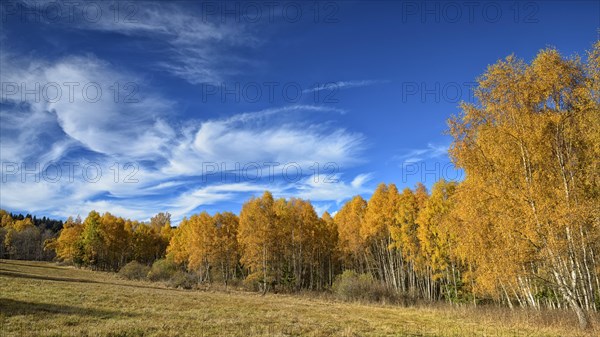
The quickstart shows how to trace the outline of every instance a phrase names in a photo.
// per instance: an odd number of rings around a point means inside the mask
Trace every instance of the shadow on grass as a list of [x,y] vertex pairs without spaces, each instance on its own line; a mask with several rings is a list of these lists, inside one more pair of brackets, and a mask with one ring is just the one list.
[[68,278],[49,276],[44,276],[31,274],[19,273],[12,271],[4,269],[0,269],[0,276],[29,279],[48,281],[69,282],[82,283],[97,284],[101,284],[117,286],[121,286],[135,288],[140,288],[160,290],[173,291],[179,291],[178,289],[168,288],[156,287],[141,285],[134,285],[121,283],[103,282],[86,279],[76,278]]
[[85,279],[71,278],[64,278],[49,276],[44,276],[29,274],[24,274],[0,269],[0,276],[6,276],[8,277],[23,278],[41,280],[57,281],[66,282],[92,283],[102,283],[100,282]]
[[10,260],[2,259],[1,261],[0,259],[0,264],[15,265],[27,267],[32,268],[41,268],[59,270],[65,270],[65,268],[62,268],[58,266],[46,266],[40,265],[36,263],[35,264],[29,263],[25,263],[17,262],[21,260]]
[[40,303],[23,301],[3,298],[0,298],[0,312],[2,316],[9,317],[19,315],[61,314],[73,314],[83,316],[89,316],[99,318],[107,318],[119,316],[133,316],[133,314],[116,311],[84,308],[74,306],[45,303]]

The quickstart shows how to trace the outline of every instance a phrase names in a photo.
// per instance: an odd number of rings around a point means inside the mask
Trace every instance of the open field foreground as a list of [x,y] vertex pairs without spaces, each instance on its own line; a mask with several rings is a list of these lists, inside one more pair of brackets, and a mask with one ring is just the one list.
[[475,309],[461,308],[408,308],[340,302],[321,298],[269,294],[264,296],[255,293],[212,291],[190,291],[166,288],[157,283],[126,281],[111,273],[97,272],[61,266],[52,263],[0,260],[0,336],[578,336],[593,336],[593,330],[586,335],[570,327],[577,325],[570,313],[555,314],[563,320],[549,324],[553,318],[522,312],[512,314],[505,310],[480,308]]

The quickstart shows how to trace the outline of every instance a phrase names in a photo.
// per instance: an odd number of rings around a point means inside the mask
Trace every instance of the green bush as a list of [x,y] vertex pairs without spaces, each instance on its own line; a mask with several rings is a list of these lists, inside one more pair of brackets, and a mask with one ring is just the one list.
[[339,298],[346,301],[358,301],[381,302],[398,302],[398,296],[396,292],[386,287],[380,282],[376,280],[369,274],[357,274],[355,271],[347,270],[336,278],[332,288],[335,295]]
[[174,288],[193,289],[197,284],[197,278],[194,274],[186,272],[179,270],[169,279],[168,286]]
[[131,279],[140,280],[145,278],[150,270],[150,267],[143,265],[136,261],[131,261],[119,270],[119,275],[127,279]]
[[152,281],[167,281],[171,279],[175,274],[178,270],[177,265],[170,260],[166,259],[159,259],[154,262],[150,270],[147,275],[148,279]]

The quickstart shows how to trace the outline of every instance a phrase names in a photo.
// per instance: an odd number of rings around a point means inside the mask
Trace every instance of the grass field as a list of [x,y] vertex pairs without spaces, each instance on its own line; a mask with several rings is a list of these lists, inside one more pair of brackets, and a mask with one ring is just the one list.
[[126,281],[111,273],[96,272],[61,266],[52,263],[0,260],[0,336],[577,336],[594,336],[597,331],[584,334],[575,329],[575,322],[569,313],[563,312],[553,314],[485,308],[425,307],[406,308],[371,304],[345,303],[322,297],[281,295],[262,295],[237,291],[190,291],[167,288],[158,283]]

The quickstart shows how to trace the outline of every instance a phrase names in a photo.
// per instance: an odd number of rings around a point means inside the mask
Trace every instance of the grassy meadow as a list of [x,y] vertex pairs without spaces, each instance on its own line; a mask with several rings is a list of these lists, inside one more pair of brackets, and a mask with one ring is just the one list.
[[0,260],[0,336],[403,336],[593,336],[597,331],[577,332],[575,319],[570,312],[539,312],[490,308],[436,306],[401,307],[379,304],[344,303],[325,296],[268,294],[264,296],[239,290],[231,291],[216,290],[194,291],[168,288],[159,283],[123,280],[113,273],[97,272],[43,262]]

